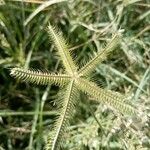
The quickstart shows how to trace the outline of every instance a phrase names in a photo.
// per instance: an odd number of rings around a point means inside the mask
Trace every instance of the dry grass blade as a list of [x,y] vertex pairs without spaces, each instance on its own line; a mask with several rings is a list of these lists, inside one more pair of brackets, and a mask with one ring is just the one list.
[[40,12],[51,5],[54,4],[66,1],[67,0],[50,0],[52,1],[48,1],[40,5],[29,17],[25,20],[24,25],[25,27],[39,12]]
[[35,3],[40,4],[45,2],[45,0],[11,0],[13,1],[22,2],[31,3]]

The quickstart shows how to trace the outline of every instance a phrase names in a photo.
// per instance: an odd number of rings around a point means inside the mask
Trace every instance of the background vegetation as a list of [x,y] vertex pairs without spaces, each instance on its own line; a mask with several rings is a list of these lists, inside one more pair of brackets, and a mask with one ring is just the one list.
[[43,0],[14,0],[1,0],[0,3],[0,150],[18,150],[27,149],[32,150],[36,149],[38,150],[43,149],[44,142],[53,122],[55,115],[55,104],[54,100],[59,87],[52,86],[42,87],[37,87],[30,84],[20,83],[9,76],[9,68],[16,66],[38,68],[55,72],[61,72],[62,65],[53,47],[49,42],[48,35],[45,30],[49,21],[50,23],[59,26],[72,46],[70,48],[76,55],[74,56],[78,61],[81,64],[88,60],[91,54],[104,47],[111,34],[115,33],[118,29],[122,29],[123,38],[118,49],[114,51],[104,63],[98,67],[93,75],[99,85],[107,89],[111,89],[132,96],[132,102],[136,107],[141,109],[146,115],[141,114],[140,119],[130,117],[122,116],[113,111],[108,107],[91,102],[88,103],[86,95],[81,95],[75,118],[68,129],[69,131],[65,136],[66,141],[64,144],[65,150],[90,150],[109,149],[120,150],[124,149],[133,150],[145,150],[150,149],[150,123],[148,117],[150,114],[150,39],[150,5],[147,0],[73,0],[63,2],[56,0],[52,0],[53,4],[47,2]]

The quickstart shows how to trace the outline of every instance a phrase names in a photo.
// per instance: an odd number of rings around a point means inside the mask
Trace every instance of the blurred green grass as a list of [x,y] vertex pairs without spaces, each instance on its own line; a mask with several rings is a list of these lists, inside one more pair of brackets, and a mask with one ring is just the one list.
[[[0,149],[12,150],[33,149],[43,149],[44,141],[55,116],[55,106],[53,100],[58,90],[58,87],[52,86],[38,88],[35,86],[19,82],[11,78],[9,74],[9,67],[20,66],[27,68],[32,67],[52,71],[61,72],[61,63],[55,52],[54,48],[50,43],[45,29],[49,22],[60,27],[71,45],[70,49],[75,53],[75,59],[81,64],[87,61],[94,52],[102,48],[113,33],[120,29],[124,30],[122,34],[123,38],[119,48],[110,55],[108,60],[104,62],[104,64],[97,67],[93,77],[96,78],[97,82],[106,88],[118,91],[126,94],[133,95],[132,103],[137,107],[140,107],[150,117],[150,40],[150,5],[147,0],[139,1],[141,0],[108,0],[104,1],[100,0],[80,0],[55,3],[43,9],[39,12],[39,8],[45,3],[28,3],[21,1],[17,1],[5,0],[0,6]],[[148,119],[144,117],[139,121],[129,118],[118,117],[116,114],[106,107],[90,102],[90,109],[84,104],[87,99],[85,95],[81,95],[81,100],[76,115],[69,128],[70,132],[66,136],[65,150],[77,150],[122,149],[135,149],[144,150],[150,148],[150,123]],[[30,14],[38,12],[32,19],[28,21]]]

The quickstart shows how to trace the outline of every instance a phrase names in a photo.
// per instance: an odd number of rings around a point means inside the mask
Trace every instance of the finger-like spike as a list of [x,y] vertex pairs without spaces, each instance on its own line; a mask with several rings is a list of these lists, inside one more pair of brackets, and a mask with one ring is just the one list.
[[19,79],[23,81],[37,84],[45,85],[49,84],[53,84],[61,86],[65,84],[69,81],[70,81],[70,76],[65,74],[62,74],[46,73],[39,70],[36,70],[36,71],[32,69],[31,70],[27,70],[20,68],[12,68],[10,74],[14,77]]
[[67,73],[72,74],[77,70],[77,65],[76,67],[75,63],[71,57],[71,55],[69,51],[68,45],[64,38],[63,37],[61,32],[55,27],[53,27],[49,24],[48,28],[47,29],[47,30],[49,34],[50,38],[54,44],[57,50],[58,50],[58,54],[59,54],[63,62],[63,64]]
[[66,130],[67,125],[68,127],[69,121],[73,115],[73,111],[79,97],[79,93],[77,88],[76,87],[74,83],[74,80],[73,80],[67,85],[66,90],[64,95],[63,93],[63,98],[62,100],[62,94],[60,99],[59,97],[59,107],[58,111],[59,113],[58,117],[55,122],[54,125],[53,132],[48,135],[47,143],[46,146],[46,150],[52,149],[50,150],[60,149],[61,143],[60,139],[61,140],[63,135]]
[[119,34],[121,33],[116,33],[118,34],[115,34],[111,40],[104,49],[99,52],[87,63],[82,67],[79,71],[80,76],[86,76],[90,74],[94,69],[95,71],[95,67],[99,64],[106,59],[108,54],[115,49],[118,44],[120,40],[121,35]]
[[128,104],[127,104],[123,101],[127,98],[125,96],[120,94],[120,93],[109,91],[111,90],[106,90],[99,88],[96,84],[85,79],[79,79],[77,80],[76,81],[76,86],[82,90],[84,92],[90,95],[94,98],[96,99],[94,100],[101,102],[110,106],[116,109],[120,112],[124,114],[126,113],[127,114],[135,114],[136,112],[136,111],[133,107]]

